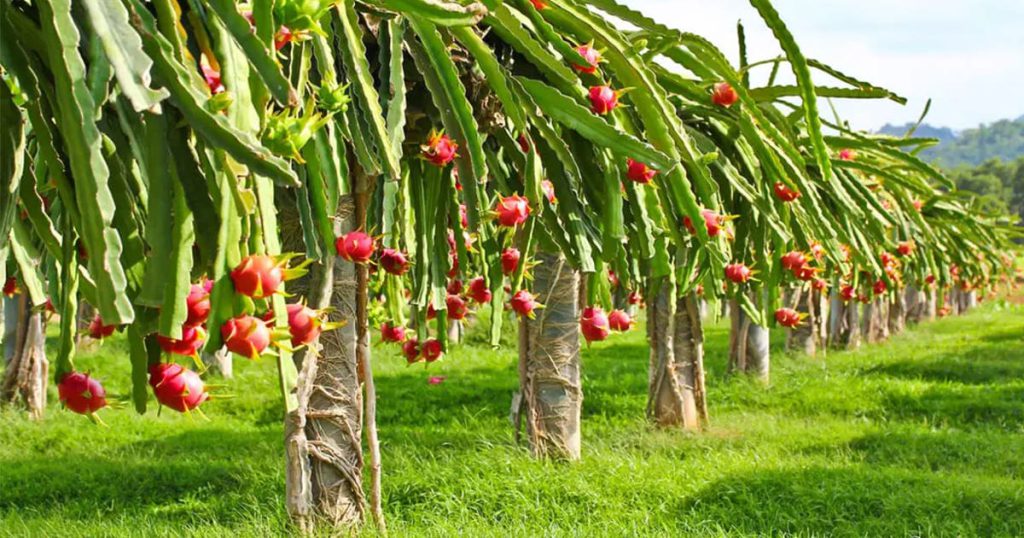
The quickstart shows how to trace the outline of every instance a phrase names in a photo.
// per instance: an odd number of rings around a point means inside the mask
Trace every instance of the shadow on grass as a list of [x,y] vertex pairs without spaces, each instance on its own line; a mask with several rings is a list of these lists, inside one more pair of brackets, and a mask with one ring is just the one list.
[[864,462],[873,466],[892,466],[933,471],[956,472],[967,474],[978,474],[1015,479],[1024,478],[1024,438],[1018,435],[994,432],[990,433],[970,433],[948,430],[944,431],[904,432],[876,432],[865,435],[850,442],[849,448],[862,455]]
[[878,374],[905,379],[918,379],[930,381],[953,382],[978,385],[997,384],[1024,378],[1024,359],[1018,356],[999,356],[997,351],[990,353],[973,353],[970,357],[954,354],[945,354],[923,361],[904,361],[882,365],[866,370],[866,374]]
[[[496,368],[487,366],[424,370],[421,365],[414,365],[406,372],[375,378],[378,397],[377,418],[379,424],[399,426],[435,425],[441,426],[465,420],[467,416],[476,416],[480,414],[495,414],[502,417],[507,417],[513,391],[518,389],[518,378],[511,364],[508,368]],[[428,383],[428,378],[433,376],[445,376],[443,383],[432,385]]]
[[624,342],[604,345],[583,351],[583,389],[584,397],[582,414],[585,421],[587,417],[644,417],[648,379],[648,349],[645,343]]
[[732,532],[772,535],[779,534],[817,535],[945,535],[1015,536],[1024,533],[1024,501],[1015,482],[993,480],[964,481],[958,478],[890,470],[877,470],[858,467],[843,469],[813,467],[808,469],[763,471],[753,475],[732,477],[713,483],[682,503],[679,508],[685,519],[712,522]]
[[952,346],[941,351],[912,355],[903,360],[879,365],[864,371],[868,374],[879,374],[904,379],[915,379],[980,385],[1005,383],[1024,379],[1024,327],[1020,330],[1013,330],[990,332],[975,336],[976,340],[968,347]]
[[[272,431],[240,433],[222,429],[196,429],[179,434],[106,449],[83,444],[59,458],[46,458],[29,456],[0,460],[0,512],[11,510],[28,513],[60,513],[62,517],[96,518],[97,511],[117,514],[134,513],[150,516],[158,512],[164,520],[176,520],[183,524],[241,521],[246,519],[246,507],[265,503],[280,503],[280,477],[276,472],[279,452],[267,448],[270,442],[279,442],[279,434]],[[259,465],[259,458],[266,458],[265,465]]]
[[983,335],[980,339],[986,343],[995,344],[1003,344],[1014,343],[1019,350],[1024,344],[1024,326],[1018,326],[995,332],[990,332]]
[[1018,431],[1024,427],[1024,384],[987,386],[947,385],[933,385],[920,393],[908,392],[892,392],[883,398],[883,412],[886,418],[896,418],[918,423],[924,422],[933,427],[993,427],[1008,431]]

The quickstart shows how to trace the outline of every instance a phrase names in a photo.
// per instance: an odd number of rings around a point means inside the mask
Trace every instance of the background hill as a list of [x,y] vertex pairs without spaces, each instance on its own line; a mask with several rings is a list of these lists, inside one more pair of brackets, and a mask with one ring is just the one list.
[[[920,125],[914,136],[931,137],[941,140],[940,144],[922,151],[921,155],[924,159],[948,168],[952,168],[962,165],[977,166],[991,159],[997,158],[1003,161],[1011,161],[1024,155],[1024,115],[1014,120],[1002,120],[957,133],[947,127],[937,127],[927,124]],[[913,124],[899,126],[887,124],[879,130],[879,133],[902,136]]]
[[[937,127],[924,123],[915,131],[914,136],[937,138],[941,143],[920,152],[919,156],[944,168],[960,190],[976,193],[980,202],[988,212],[1017,214],[1024,223],[1024,115],[1014,120],[1003,120],[958,132],[946,127]],[[888,124],[879,129],[879,133],[897,136],[903,136],[913,124],[908,123],[900,126]]]

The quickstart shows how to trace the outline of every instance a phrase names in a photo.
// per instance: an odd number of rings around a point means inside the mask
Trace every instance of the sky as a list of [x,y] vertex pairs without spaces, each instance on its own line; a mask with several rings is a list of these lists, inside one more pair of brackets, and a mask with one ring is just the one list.
[[[835,101],[840,114],[856,128],[874,130],[886,123],[900,124],[916,121],[929,98],[933,101],[926,123],[960,130],[1002,119],[1013,119],[1024,115],[1024,0],[773,0],[773,4],[789,28],[805,56],[819,60],[857,78],[889,89],[909,99],[905,107],[892,102],[849,100]],[[781,52],[777,42],[747,0],[619,0],[669,26],[701,35],[713,41],[734,63],[738,53],[736,23],[741,20],[746,30],[749,60],[772,58]],[[823,75],[815,75],[816,83],[829,80]],[[762,84],[769,68],[762,68]],[[754,86],[759,81],[755,71]]]

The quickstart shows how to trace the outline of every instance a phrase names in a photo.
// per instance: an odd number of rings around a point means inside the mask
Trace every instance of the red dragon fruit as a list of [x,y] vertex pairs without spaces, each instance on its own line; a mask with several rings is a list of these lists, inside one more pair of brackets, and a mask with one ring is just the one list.
[[287,305],[288,320],[292,346],[297,347],[303,345],[309,345],[317,339],[323,330],[330,328],[334,324],[329,324],[325,320],[323,311],[314,309],[302,304],[294,303]]
[[579,60],[574,58],[572,65],[573,68],[580,72],[588,74],[594,74],[598,69],[601,58],[600,52],[589,44],[582,44],[576,48],[576,52],[586,61],[586,65],[581,65],[577,63]]
[[580,321],[580,328],[582,333],[588,344],[594,341],[601,341],[606,339],[610,330],[610,325],[609,320],[603,309],[597,306],[590,306],[583,309]]
[[529,204],[526,198],[514,194],[507,197],[500,197],[495,207],[495,211],[498,223],[502,226],[509,227],[514,227],[525,222],[530,213],[530,209]]
[[58,385],[58,391],[59,399],[66,408],[78,414],[89,415],[102,408],[107,406],[105,390],[99,381],[86,374],[78,372],[73,372],[64,376]]
[[461,296],[450,294],[446,298],[446,306],[448,319],[457,321],[465,319],[465,318],[468,313],[468,307],[465,300]]
[[783,202],[792,202],[801,196],[801,193],[790,188],[782,182],[775,182],[773,186],[773,191],[777,199]]
[[734,283],[739,284],[748,282],[753,277],[753,271],[743,263],[734,263],[726,266],[724,272],[727,279]]
[[550,204],[554,204],[558,202],[557,201],[556,195],[553,183],[549,179],[545,179],[541,181],[541,186],[542,192]]
[[444,353],[443,347],[440,341],[434,338],[430,338],[423,343],[421,353],[426,362],[430,363],[439,359]]
[[205,63],[201,65],[202,73],[209,90],[212,95],[222,93],[226,90],[222,82],[221,73]]
[[793,271],[794,276],[798,279],[802,281],[809,281],[815,278],[819,270],[819,269],[813,267],[808,264],[803,264],[798,268]]
[[809,250],[814,259],[820,261],[823,259],[826,253],[824,246],[820,243],[816,241],[812,241],[809,246]]
[[650,168],[644,163],[627,157],[627,178],[636,183],[645,184],[649,183],[657,173],[657,171]]
[[187,316],[185,324],[193,326],[200,325],[206,322],[209,316],[211,310],[210,293],[207,289],[205,283],[192,284],[186,300],[187,306]]
[[784,268],[791,271],[795,271],[806,264],[808,260],[807,256],[803,252],[797,251],[790,251],[782,256],[781,263]]
[[732,86],[726,82],[720,82],[713,85],[712,96],[712,101],[715,105],[723,107],[729,107],[737,102],[739,98],[738,94]]
[[232,281],[237,292],[255,299],[265,298],[276,293],[285,279],[284,262],[276,260],[271,256],[257,254],[248,256],[242,260],[230,274]]
[[337,238],[335,245],[337,254],[347,261],[355,263],[365,263],[369,261],[376,247],[374,238],[361,231],[354,231]]
[[591,109],[595,114],[604,115],[609,113],[619,106],[618,100],[621,92],[614,90],[610,87],[605,85],[590,87],[588,95],[591,105]]
[[427,143],[421,146],[421,152],[423,157],[428,161],[436,166],[443,167],[450,163],[457,156],[458,144],[452,140],[449,136],[441,132],[432,131],[428,137]]
[[781,308],[775,311],[774,315],[777,322],[784,327],[793,328],[799,326],[804,316],[799,313],[795,310],[790,308]]
[[402,353],[406,358],[408,364],[412,364],[420,360],[421,349],[417,337],[411,337],[405,341],[402,346]]
[[286,26],[281,25],[279,28],[274,37],[275,49],[280,50],[288,44],[296,40],[297,36]]
[[530,292],[526,290],[519,290],[514,294],[510,300],[510,306],[516,314],[533,319],[535,309],[541,306]]
[[513,274],[518,267],[521,256],[520,251],[514,247],[509,247],[502,250],[501,259],[502,270],[505,275]]
[[387,322],[381,323],[380,330],[382,342],[397,343],[405,341],[406,335],[406,330],[403,326]]
[[626,311],[615,309],[608,316],[608,318],[610,329],[619,332],[626,332],[632,327],[633,321]]
[[[726,237],[730,237],[730,232],[725,227],[729,217],[719,214],[711,210],[705,209],[700,212],[705,222],[705,225],[708,236],[712,238],[716,237],[725,230]],[[692,234],[696,234],[696,230],[689,216],[684,216],[683,221],[684,227]]]
[[182,327],[182,337],[179,339],[175,339],[161,335],[157,335],[157,341],[164,352],[186,356],[195,356],[205,343],[207,335],[205,329],[201,326],[192,326],[186,325]]
[[88,333],[90,337],[97,340],[101,340],[112,335],[116,328],[116,325],[105,325],[100,315],[96,314],[88,326]]
[[250,359],[256,359],[270,344],[270,332],[265,321],[250,315],[242,315],[226,321],[221,328],[221,334],[225,345],[229,351]]
[[18,291],[17,281],[15,277],[8,277],[5,281],[3,288],[3,294],[9,298],[14,296]]
[[173,363],[160,363],[150,366],[149,382],[159,403],[165,406],[180,412],[186,412],[197,408],[209,398],[209,394],[199,374],[180,365]]
[[468,286],[467,296],[480,304],[485,304],[490,302],[492,298],[492,293],[487,286],[485,279],[481,276],[471,280]]
[[405,254],[399,250],[389,248],[385,248],[381,253],[379,261],[380,265],[387,273],[400,276],[406,273],[409,268],[409,262]]
[[912,255],[916,247],[915,243],[912,241],[903,241],[897,244],[897,253],[901,256],[906,257]]

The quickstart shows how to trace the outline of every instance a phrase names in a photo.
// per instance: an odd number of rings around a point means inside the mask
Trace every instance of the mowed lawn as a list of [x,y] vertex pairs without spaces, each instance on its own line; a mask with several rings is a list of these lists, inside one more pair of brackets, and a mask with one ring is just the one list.
[[[584,351],[583,461],[574,465],[535,461],[513,439],[508,419],[510,398],[517,385],[514,348],[493,351],[470,338],[439,365],[407,367],[394,348],[375,346],[385,508],[392,536],[681,536],[685,535],[1024,536],[1024,306],[990,302],[969,315],[919,326],[883,345],[811,359],[773,351],[772,382],[768,388],[726,373],[727,326],[714,322],[707,332],[708,389],[712,428],[700,434],[654,430],[644,419],[648,360],[643,327]],[[236,378],[213,390],[217,397],[202,408],[210,420],[164,412],[138,416],[126,406],[102,412],[105,429],[53,405],[44,422],[31,423],[12,411],[0,412],[0,536],[271,536],[291,533],[284,510],[281,417],[272,359],[252,363],[238,359]],[[82,350],[77,364],[101,377],[111,394],[128,394],[126,343],[119,337]],[[435,374],[448,377],[437,386],[426,381]]]

